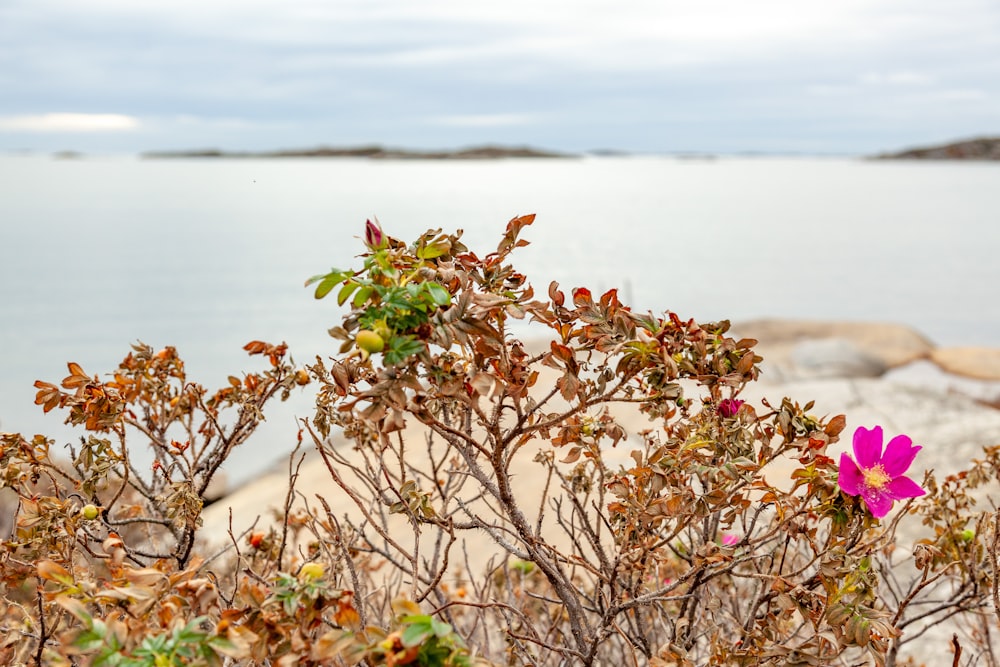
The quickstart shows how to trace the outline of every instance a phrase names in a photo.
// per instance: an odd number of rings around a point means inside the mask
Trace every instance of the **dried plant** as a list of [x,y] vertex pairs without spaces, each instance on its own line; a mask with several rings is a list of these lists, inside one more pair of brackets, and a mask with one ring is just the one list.
[[[904,477],[919,448],[898,435],[883,452],[880,428],[857,430],[853,458],[827,455],[847,423],[843,415],[824,420],[790,398],[753,405],[739,396],[760,374],[754,340],[727,338],[729,322],[699,323],[673,314],[634,313],[613,290],[596,297],[584,287],[567,294],[555,283],[540,297],[509,261],[533,215],[511,220],[496,250],[481,257],[463,245],[460,233],[428,232],[409,245],[367,222],[360,270],[333,270],[310,279],[318,299],[332,294],[347,313],[329,333],[343,343],[337,355],[297,369],[283,345],[250,342],[246,351],[267,357],[270,366],[212,393],[189,381],[174,350],[137,345],[108,382],[87,375],[74,363],[61,385],[38,382],[37,403],[89,431],[61,465],[46,438],[3,434],[0,474],[19,499],[15,531],[3,550],[0,658],[9,664],[124,665],[796,665],[915,664],[906,649],[934,624],[960,618],[970,631],[962,644],[955,638],[955,664],[999,664],[989,647],[996,628],[1000,513],[978,511],[969,492],[997,478],[1000,448],[990,448],[964,472],[941,481]],[[230,534],[228,546],[211,552],[198,539],[203,497],[219,467],[254,430],[268,401],[310,384],[316,387],[316,416],[302,424],[298,437],[313,444],[331,479],[329,492],[307,499],[296,491],[303,453],[290,459],[288,500],[277,522]],[[910,554],[897,547],[897,527],[920,517],[925,535]],[[145,444],[155,456],[151,471],[137,469],[129,452]]]

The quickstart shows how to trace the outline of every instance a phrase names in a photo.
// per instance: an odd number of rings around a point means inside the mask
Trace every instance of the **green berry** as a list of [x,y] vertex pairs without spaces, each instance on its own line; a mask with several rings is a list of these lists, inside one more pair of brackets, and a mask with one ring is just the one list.
[[362,350],[370,354],[382,352],[385,346],[385,341],[379,334],[371,330],[362,330],[357,333],[355,340],[358,347]]

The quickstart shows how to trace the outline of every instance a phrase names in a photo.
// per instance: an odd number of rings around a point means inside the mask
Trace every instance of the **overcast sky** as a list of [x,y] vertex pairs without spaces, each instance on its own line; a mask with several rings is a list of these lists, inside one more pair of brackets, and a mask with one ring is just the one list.
[[413,148],[449,148],[490,142],[569,150],[865,153],[987,134],[1000,135],[1000,4],[995,0],[519,0],[486,3],[467,0],[0,0],[0,150],[119,152],[187,148],[261,149],[374,143]]

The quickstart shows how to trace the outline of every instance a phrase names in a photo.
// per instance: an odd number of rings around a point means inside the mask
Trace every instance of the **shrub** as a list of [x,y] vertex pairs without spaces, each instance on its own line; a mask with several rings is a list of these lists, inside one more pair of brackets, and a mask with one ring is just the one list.
[[[823,419],[790,398],[753,405],[738,397],[760,372],[753,340],[727,338],[729,324],[633,312],[613,290],[598,296],[581,287],[567,294],[554,282],[542,298],[509,262],[533,216],[513,218],[495,251],[479,257],[455,235],[432,230],[408,245],[368,222],[360,270],[333,270],[311,279],[317,299],[333,294],[348,313],[329,333],[342,342],[339,355],[297,368],[284,346],[255,341],[245,347],[269,364],[212,393],[188,380],[175,350],[137,345],[106,383],[73,365],[61,385],[39,382],[36,402],[89,432],[60,465],[45,438],[3,434],[0,474],[20,498],[16,528],[2,556],[1,657],[11,664],[173,665],[467,665],[630,664],[670,665],[901,664],[900,650],[925,627],[958,615],[975,628],[972,657],[997,664],[989,648],[996,610],[997,514],[976,511],[968,492],[998,475],[1000,448],[989,449],[962,474],[941,480],[903,476],[916,452],[902,435],[882,451],[881,429],[858,429],[853,459],[827,455],[844,428],[844,416]],[[314,382],[317,411],[298,433],[314,446],[331,479],[330,492],[313,501],[295,497],[301,454],[290,459],[288,500],[275,524],[252,526],[214,551],[198,541],[203,494],[219,467],[256,428],[267,402]],[[895,543],[898,524],[921,516],[928,535],[907,555]],[[128,452],[143,444],[156,456],[151,471],[137,470]],[[342,432],[354,445],[340,448],[332,436]],[[627,433],[637,413],[648,426]]]

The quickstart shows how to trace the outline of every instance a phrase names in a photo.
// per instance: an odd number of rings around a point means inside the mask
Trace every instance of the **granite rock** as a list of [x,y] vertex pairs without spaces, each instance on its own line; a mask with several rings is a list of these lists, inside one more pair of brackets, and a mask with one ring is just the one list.
[[764,381],[783,382],[822,377],[871,377],[885,371],[929,356],[934,346],[926,337],[910,327],[889,323],[839,322],[807,320],[760,319],[736,323],[732,328],[732,336],[757,339],[758,343],[755,349],[763,357]]
[[953,348],[941,348],[933,350],[930,355],[930,359],[947,372],[966,377],[987,380],[1000,380],[1000,349],[979,347],[955,347]]
[[883,360],[849,340],[838,338],[825,338],[814,340],[808,340],[798,343],[791,349],[790,360],[802,373],[818,377],[877,377],[888,371],[888,366]]

